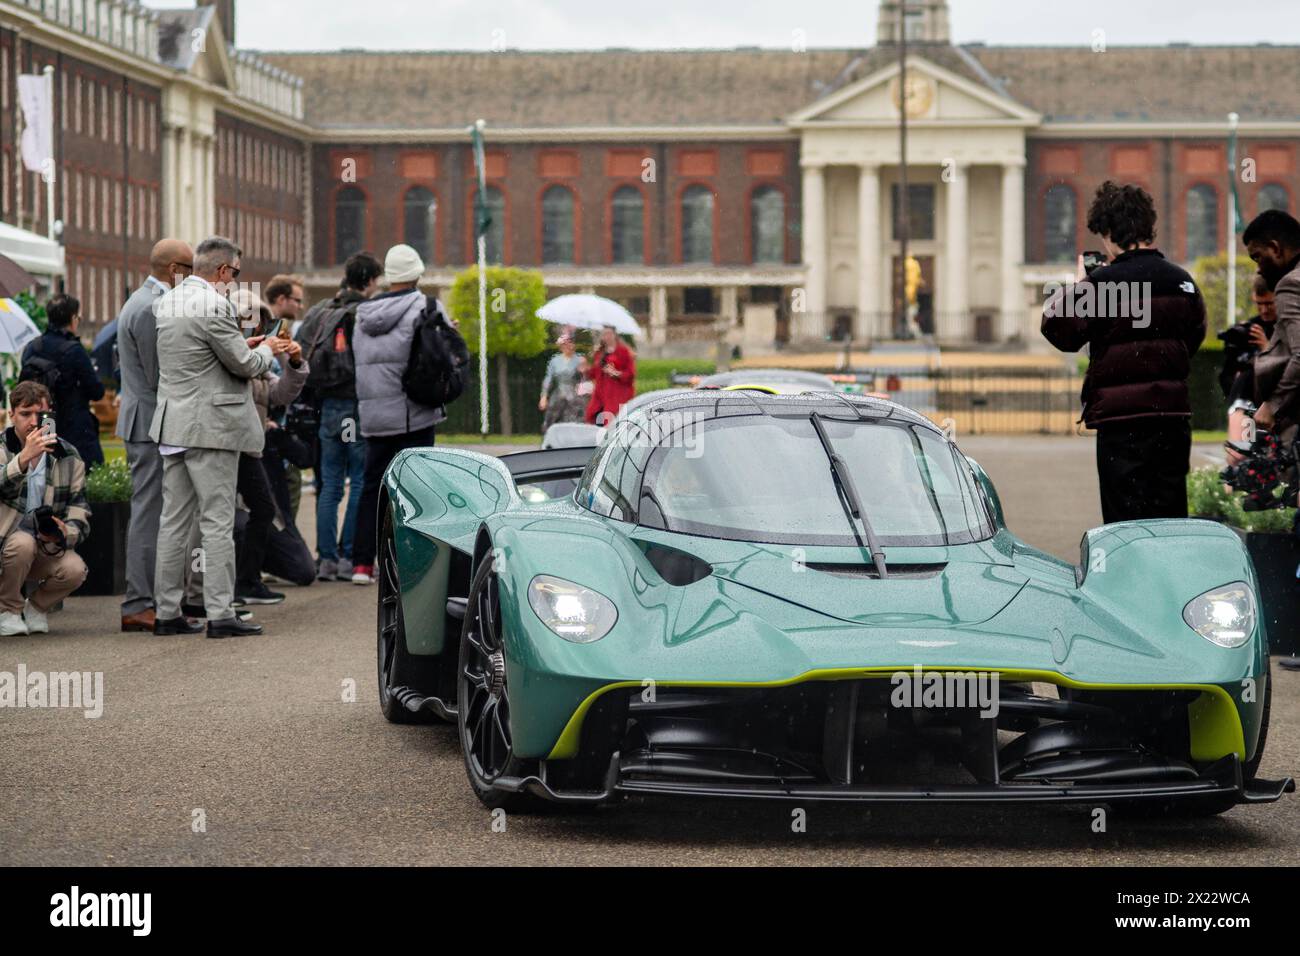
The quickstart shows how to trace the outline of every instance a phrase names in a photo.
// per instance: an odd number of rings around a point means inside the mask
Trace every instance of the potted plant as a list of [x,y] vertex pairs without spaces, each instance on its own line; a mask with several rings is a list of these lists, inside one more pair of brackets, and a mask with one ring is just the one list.
[[86,477],[86,491],[92,512],[90,533],[85,542],[78,545],[78,551],[88,567],[88,576],[78,593],[85,595],[121,595],[126,591],[126,540],[129,521],[132,483],[129,467],[124,459],[112,459],[90,470]]
[[1294,656],[1300,651],[1300,579],[1296,576],[1300,565],[1300,538],[1295,533],[1296,508],[1279,508],[1246,512],[1243,508],[1244,493],[1227,489],[1215,468],[1207,467],[1192,471],[1188,478],[1189,511],[1194,516],[1223,522],[1243,537],[1258,578],[1264,618],[1268,632],[1271,654]]

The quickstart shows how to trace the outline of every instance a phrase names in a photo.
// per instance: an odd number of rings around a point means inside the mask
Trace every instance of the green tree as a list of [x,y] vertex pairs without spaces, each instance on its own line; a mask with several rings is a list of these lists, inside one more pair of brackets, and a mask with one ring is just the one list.
[[[1214,333],[1227,327],[1228,266],[1226,253],[1199,259],[1193,264],[1192,273],[1205,299],[1209,331],[1207,338],[1214,338]],[[1237,276],[1235,321],[1242,321],[1254,314],[1251,292],[1257,269],[1255,263],[1243,254],[1239,254],[1236,265]]]
[[[486,271],[487,299],[487,355],[495,357],[498,396],[502,434],[513,434],[513,427],[507,382],[509,357],[532,358],[548,346],[547,323],[536,315],[546,301],[546,289],[540,272],[509,267],[489,266]],[[471,352],[477,356],[479,352],[479,277],[476,265],[457,275],[450,293],[448,308]]]

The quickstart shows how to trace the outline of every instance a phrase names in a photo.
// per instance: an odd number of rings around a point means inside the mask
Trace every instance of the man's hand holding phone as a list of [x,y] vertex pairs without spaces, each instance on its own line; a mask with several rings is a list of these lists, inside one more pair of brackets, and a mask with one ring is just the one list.
[[251,337],[245,341],[250,349],[254,349],[263,344],[267,345],[273,356],[281,354],[287,351],[288,347],[292,340],[274,336],[259,335]]
[[58,439],[53,432],[53,418],[46,419],[42,417],[27,435],[23,447],[18,456],[21,468],[26,472],[41,456],[57,447]]

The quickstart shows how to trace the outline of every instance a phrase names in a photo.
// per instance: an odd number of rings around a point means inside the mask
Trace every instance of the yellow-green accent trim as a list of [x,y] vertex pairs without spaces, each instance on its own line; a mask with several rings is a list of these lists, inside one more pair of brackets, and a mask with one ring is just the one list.
[[[996,673],[1009,682],[1044,682],[1075,689],[1110,691],[1133,690],[1149,691],[1194,690],[1202,692],[1188,707],[1192,759],[1201,762],[1213,761],[1235,752],[1242,761],[1246,760],[1244,733],[1236,704],[1224,688],[1211,684],[1102,684],[1079,682],[1056,672],[979,667],[929,666],[921,671]],[[683,687],[775,688],[813,681],[878,678],[901,672],[912,673],[916,665],[885,667],[820,669],[782,680],[754,682],[704,681],[653,681],[654,686]],[[645,686],[646,681],[617,681],[605,685],[590,694],[576,709],[546,759],[571,759],[577,755],[582,724],[592,705],[603,694],[620,688]]]

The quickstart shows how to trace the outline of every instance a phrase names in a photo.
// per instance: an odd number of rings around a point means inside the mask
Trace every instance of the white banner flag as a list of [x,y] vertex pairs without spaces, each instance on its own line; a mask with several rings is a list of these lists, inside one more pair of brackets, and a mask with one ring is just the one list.
[[24,119],[24,129],[21,142],[22,158],[25,167],[30,171],[49,175],[53,166],[53,105],[50,93],[51,85],[45,76],[39,75],[19,75],[18,80],[18,91]]

